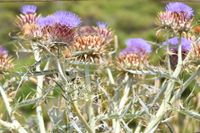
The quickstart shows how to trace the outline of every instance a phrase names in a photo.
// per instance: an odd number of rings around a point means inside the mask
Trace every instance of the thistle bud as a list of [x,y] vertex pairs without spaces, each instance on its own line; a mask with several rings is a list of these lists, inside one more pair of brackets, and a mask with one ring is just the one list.
[[1,47],[0,48],[0,74],[3,73],[3,72],[8,70],[13,66],[11,57],[8,55],[8,52],[5,48]]
[[147,43],[144,39],[138,38],[130,38],[132,39],[128,39],[126,42],[127,47],[120,52],[117,61],[118,59],[119,64],[123,67],[129,69],[140,69],[144,68],[144,66],[148,64],[148,58],[151,51],[151,45]]
[[191,48],[192,41],[182,37],[180,40],[178,37],[174,37],[172,38],[171,38],[164,42],[163,45],[167,46],[166,45],[170,46],[169,47],[170,53],[171,53],[170,58],[170,62],[172,66],[172,68],[175,68],[177,64],[178,58],[178,46],[180,42],[182,49],[182,60],[184,60]]
[[18,16],[17,17],[16,23],[21,32],[23,36],[36,37],[38,33],[37,32],[36,20],[38,19],[37,12],[36,14],[37,7],[34,5],[25,5],[23,6],[22,6],[20,10],[21,12],[22,13]]

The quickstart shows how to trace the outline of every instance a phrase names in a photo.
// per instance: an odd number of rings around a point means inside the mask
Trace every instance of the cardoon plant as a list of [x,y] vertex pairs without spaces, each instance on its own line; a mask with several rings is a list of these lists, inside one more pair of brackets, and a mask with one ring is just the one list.
[[[57,11],[46,16],[41,16],[36,14],[37,7],[33,5],[25,5],[20,8],[21,13],[17,18],[17,28],[18,32],[15,37],[18,45],[17,52],[28,52],[32,54],[27,54],[29,59],[34,59],[34,63],[30,66],[13,73],[9,70],[14,66],[10,56],[5,48],[0,47],[0,87],[0,91],[7,115],[1,114],[0,123],[4,127],[3,131],[8,132],[17,132],[21,133],[36,132],[44,133],[48,132],[71,133],[98,133],[102,132],[111,133],[137,133],[166,132],[174,130],[174,124],[179,113],[183,114],[194,119],[200,120],[200,115],[197,110],[189,110],[187,103],[197,101],[191,98],[196,90],[192,90],[190,94],[183,94],[191,85],[194,89],[198,87],[198,79],[200,72],[199,64],[200,50],[199,37],[197,33],[192,30],[192,21],[194,17],[194,12],[192,8],[185,4],[180,2],[171,2],[166,5],[165,10],[158,15],[160,27],[158,27],[166,30],[163,36],[165,41],[160,43],[153,42],[140,38],[130,38],[125,41],[126,47],[118,51],[118,42],[117,37],[107,23],[98,21],[95,26],[81,24],[82,20],[79,16],[72,12],[66,11]],[[26,91],[34,88],[32,93],[24,96],[20,95],[21,88],[27,83],[31,84],[26,89]],[[27,116],[20,115],[24,107],[31,105],[34,110]],[[159,49],[164,50],[161,60],[153,63],[151,58],[156,55],[157,58]]]

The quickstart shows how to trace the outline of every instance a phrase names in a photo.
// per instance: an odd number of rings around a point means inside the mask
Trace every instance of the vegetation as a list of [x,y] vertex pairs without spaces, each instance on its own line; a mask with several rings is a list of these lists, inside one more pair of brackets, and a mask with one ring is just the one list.
[[[129,133],[134,132],[178,132],[189,133],[200,131],[200,119],[199,64],[198,42],[199,34],[198,27],[199,13],[198,2],[184,2],[195,10],[192,25],[189,30],[170,29],[171,25],[164,30],[160,30],[163,25],[159,26],[159,12],[163,11],[167,2],[163,1],[149,0],[138,0],[114,1],[103,0],[99,1],[66,1],[44,2],[1,2],[0,7],[1,12],[0,19],[0,41],[1,45],[9,50],[9,55],[6,59],[10,64],[4,68],[0,69],[0,86],[2,100],[0,102],[0,132],[18,132],[22,133],[31,132],[70,132],[84,132],[110,132],[121,133],[125,132]],[[36,5],[38,9],[37,13],[46,16],[60,10],[66,10],[74,13],[80,16],[82,23],[78,26],[73,25],[72,30],[61,26],[61,33],[49,36],[43,33],[42,36],[36,31],[24,29],[26,23],[22,22],[23,17],[17,19],[20,13],[20,7],[27,4]],[[129,38],[144,38],[146,43],[151,46],[151,52],[147,52],[147,46],[140,42],[138,47],[146,51],[141,55],[136,52],[136,56],[140,63],[134,61],[131,54],[131,64],[126,56],[127,49],[131,51],[125,42]],[[163,42],[175,36],[178,38],[177,49],[166,47]],[[88,34],[97,37],[93,45],[86,43],[84,48],[79,48]],[[65,28],[77,36],[73,37],[72,42],[64,39],[62,35],[67,35],[62,31]],[[191,49],[185,52],[181,38],[187,38],[191,42]],[[97,21],[106,22],[96,26]],[[137,41],[134,40],[134,43],[130,43],[134,48]],[[122,49],[124,49],[125,56],[122,56]],[[93,32],[85,32],[87,28]],[[104,28],[102,35],[98,33]],[[0,53],[0,59],[4,58]],[[78,36],[81,41],[77,41]],[[96,47],[100,44],[100,48]],[[101,42],[102,37],[104,41]]]

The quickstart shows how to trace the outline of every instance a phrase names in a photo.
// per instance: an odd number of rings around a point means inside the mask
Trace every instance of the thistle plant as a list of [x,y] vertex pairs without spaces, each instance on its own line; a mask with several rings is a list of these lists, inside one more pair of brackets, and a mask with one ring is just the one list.
[[[124,49],[119,50],[117,37],[109,24],[99,21],[94,25],[83,25],[80,17],[74,13],[69,11],[57,11],[46,16],[37,14],[37,7],[33,5],[25,5],[21,7],[21,14],[17,16],[16,21],[18,32],[15,36],[17,43],[17,52],[27,52],[31,53],[28,58],[33,59],[33,64],[21,72],[12,70],[14,64],[13,60],[17,61],[19,59],[10,56],[5,48],[0,48],[0,78],[2,79],[0,83],[0,91],[7,115],[1,113],[0,118],[0,124],[4,133],[8,131],[21,133],[36,132],[44,133],[48,132],[71,133],[75,132],[82,133],[98,133],[102,132],[109,133],[138,133],[142,132],[146,133],[157,132],[174,132],[174,125],[175,118],[178,114],[182,114],[193,119],[200,120],[200,115],[197,110],[190,110],[186,103],[189,101],[194,102],[191,98],[196,90],[198,93],[200,68],[199,69],[200,46],[199,37],[197,33],[197,29],[193,29],[194,10],[186,4],[179,2],[171,2],[166,5],[166,9],[158,14],[158,31],[165,37],[163,41],[158,44],[143,38],[127,38]],[[25,98],[19,98],[20,90],[27,81],[34,87],[34,94],[27,95]],[[156,64],[151,61],[151,56],[159,49],[164,49],[163,55],[163,59]],[[33,111],[27,116],[23,117],[20,109],[27,106],[31,106]],[[192,87],[193,91],[185,97],[183,95],[184,92]],[[162,34],[161,30],[167,31]],[[31,89],[30,86],[25,89]]]

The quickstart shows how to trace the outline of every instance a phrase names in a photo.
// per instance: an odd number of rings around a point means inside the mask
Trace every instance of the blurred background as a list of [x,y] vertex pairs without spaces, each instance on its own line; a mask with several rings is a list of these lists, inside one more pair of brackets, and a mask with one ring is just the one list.
[[[13,43],[16,43],[9,37],[9,33],[16,31],[15,23],[16,15],[19,15],[19,10],[22,5],[29,4],[33,4],[38,6],[38,13],[44,16],[52,13],[58,10],[67,10],[75,13],[82,18],[83,25],[95,25],[96,21],[103,21],[107,23],[113,29],[114,33],[118,36],[120,48],[125,47],[124,41],[128,38],[132,37],[136,37],[136,38],[140,37],[150,41],[158,42],[163,40],[157,37],[155,33],[158,29],[156,25],[156,21],[158,12],[162,10],[169,1],[167,0],[89,0],[77,1],[79,0],[69,1],[65,0],[61,1],[53,0],[45,1],[41,0],[37,0],[34,2],[27,2],[30,0],[0,0],[0,13],[1,11],[0,20],[0,44],[9,49],[11,54],[15,54],[14,52],[15,48]],[[191,6],[195,9],[196,19],[200,18],[199,17],[199,13],[200,9],[198,7],[200,4],[200,2],[194,0],[190,0],[182,1]]]
[[[14,20],[16,19],[16,15],[20,14],[19,10],[22,5],[29,4],[33,4],[38,6],[38,13],[44,15],[44,16],[52,13],[58,10],[67,10],[75,13],[81,17],[83,24],[95,25],[96,21],[104,21],[109,24],[110,28],[112,28],[116,35],[118,36],[121,48],[125,46],[124,43],[125,39],[132,37],[141,37],[148,40],[153,41],[160,41],[155,35],[157,28],[156,24],[157,14],[160,11],[164,8],[165,4],[170,1],[164,0],[88,0],[78,1],[76,0],[72,1],[62,0],[64,1],[50,0],[48,1],[38,0],[35,2],[28,2],[28,0],[0,0],[0,10],[1,14],[0,17],[0,44],[6,47],[11,50],[15,50],[12,43],[12,39],[7,35],[11,32],[15,31],[15,25]],[[199,8],[197,8],[200,4],[200,2],[192,0],[188,0],[184,2],[191,6],[195,9],[196,19],[200,18],[199,17]]]
[[[70,1],[56,1],[56,0],[41,2],[28,2],[28,0],[26,2],[10,0],[12,1],[7,0],[3,1],[0,0],[0,45],[7,48],[14,58],[16,57],[15,53],[16,47],[16,42],[9,37],[9,33],[16,31],[15,23],[16,15],[19,15],[19,10],[22,5],[29,4],[33,4],[38,6],[38,13],[45,16],[54,12],[58,10],[67,10],[75,13],[81,17],[84,25],[94,25],[98,21],[105,21],[118,37],[119,41],[120,48],[125,47],[124,41],[129,38],[143,38],[147,40],[157,42],[161,41],[163,40],[155,36],[158,29],[156,25],[156,21],[158,12],[164,9],[165,5],[170,1],[164,0],[98,0],[76,1],[78,0]],[[196,120],[192,120],[181,115],[175,115],[175,123],[178,122],[177,126],[175,126],[177,132],[191,132],[195,131],[200,127],[200,123]],[[25,67],[30,65],[35,62],[32,60],[23,59],[15,59],[15,70],[23,71]],[[194,8],[195,12],[195,20],[198,20],[200,17],[199,12],[200,14],[200,2],[192,0],[188,0],[186,1],[182,1]],[[25,83],[22,87],[20,95],[25,97],[31,91],[26,89],[30,87],[30,83]],[[29,111],[33,110],[33,106],[24,108],[23,112],[28,115]],[[0,101],[0,108],[4,107]],[[195,21],[193,25],[198,25]],[[155,59],[157,55],[155,53],[154,55]],[[35,88],[33,84],[31,88]]]

